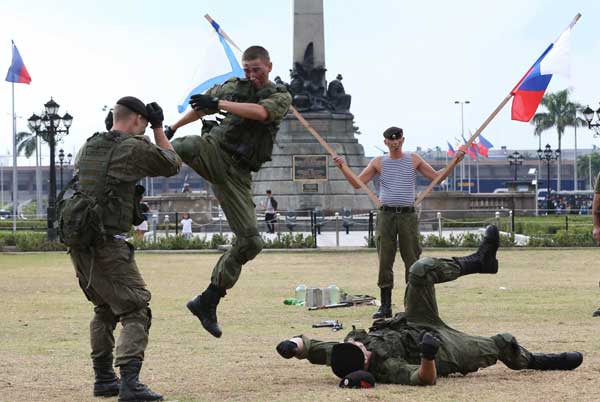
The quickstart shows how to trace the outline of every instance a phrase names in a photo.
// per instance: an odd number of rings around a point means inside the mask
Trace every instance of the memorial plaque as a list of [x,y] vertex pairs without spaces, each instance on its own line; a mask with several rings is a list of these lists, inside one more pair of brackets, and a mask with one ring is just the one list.
[[318,193],[319,191],[318,187],[318,183],[302,183],[302,192],[305,193]]
[[328,179],[328,160],[327,155],[293,155],[293,181],[322,181]]

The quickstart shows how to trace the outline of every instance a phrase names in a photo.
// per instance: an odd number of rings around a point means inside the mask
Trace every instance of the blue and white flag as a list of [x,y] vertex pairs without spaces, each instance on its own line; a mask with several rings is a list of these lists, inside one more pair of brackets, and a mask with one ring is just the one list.
[[187,109],[191,96],[197,94],[201,94],[213,86],[224,82],[230,78],[235,77],[244,78],[244,73],[239,62],[227,40],[228,38],[217,23],[209,17],[207,17],[213,29],[210,30],[207,40],[203,41],[199,40],[198,43],[202,43],[204,47],[200,58],[203,62],[195,71],[192,81],[194,86],[190,89],[178,106],[179,113],[183,113]]

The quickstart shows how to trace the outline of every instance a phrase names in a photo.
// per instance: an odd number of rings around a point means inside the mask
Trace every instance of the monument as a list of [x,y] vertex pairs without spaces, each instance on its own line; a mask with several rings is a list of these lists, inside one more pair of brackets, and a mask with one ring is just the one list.
[[[310,124],[337,153],[345,158],[350,168],[357,174],[365,168],[368,162],[364,155],[364,150],[355,137],[354,116],[350,112],[351,96],[345,93],[341,73],[327,86],[325,62],[323,0],[293,0],[294,19],[293,40],[293,67],[290,71],[290,83],[286,83],[278,76],[274,81],[287,86],[293,97],[293,104]],[[253,183],[253,195],[256,205],[263,199],[266,189],[271,189],[278,202],[279,211],[299,211],[321,208],[328,214],[347,208],[352,209],[353,213],[365,212],[374,208],[372,201],[362,190],[356,190],[348,183],[327,152],[290,112],[283,120],[274,146],[272,159],[255,175]]]

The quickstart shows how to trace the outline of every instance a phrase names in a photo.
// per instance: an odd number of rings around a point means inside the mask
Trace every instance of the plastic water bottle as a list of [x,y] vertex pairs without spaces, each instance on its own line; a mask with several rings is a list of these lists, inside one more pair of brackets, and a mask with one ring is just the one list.
[[306,301],[306,285],[302,284],[301,284],[297,286],[295,290],[295,299],[303,303]]
[[340,289],[334,284],[332,284],[328,286],[330,299],[330,303],[332,304],[336,304],[340,303]]

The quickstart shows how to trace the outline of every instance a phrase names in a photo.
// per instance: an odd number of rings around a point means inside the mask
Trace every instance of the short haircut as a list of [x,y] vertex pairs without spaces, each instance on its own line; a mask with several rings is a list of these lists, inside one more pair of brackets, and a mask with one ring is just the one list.
[[251,60],[260,59],[268,63],[270,62],[270,56],[268,52],[265,48],[261,46],[255,45],[256,46],[251,46],[245,50],[242,56],[242,61],[246,60],[247,61]]
[[267,190],[266,191],[267,194],[271,194],[273,192],[269,189]]
[[135,112],[127,107],[122,105],[116,104],[113,111],[114,121],[124,121],[130,118],[130,116],[139,114]]

